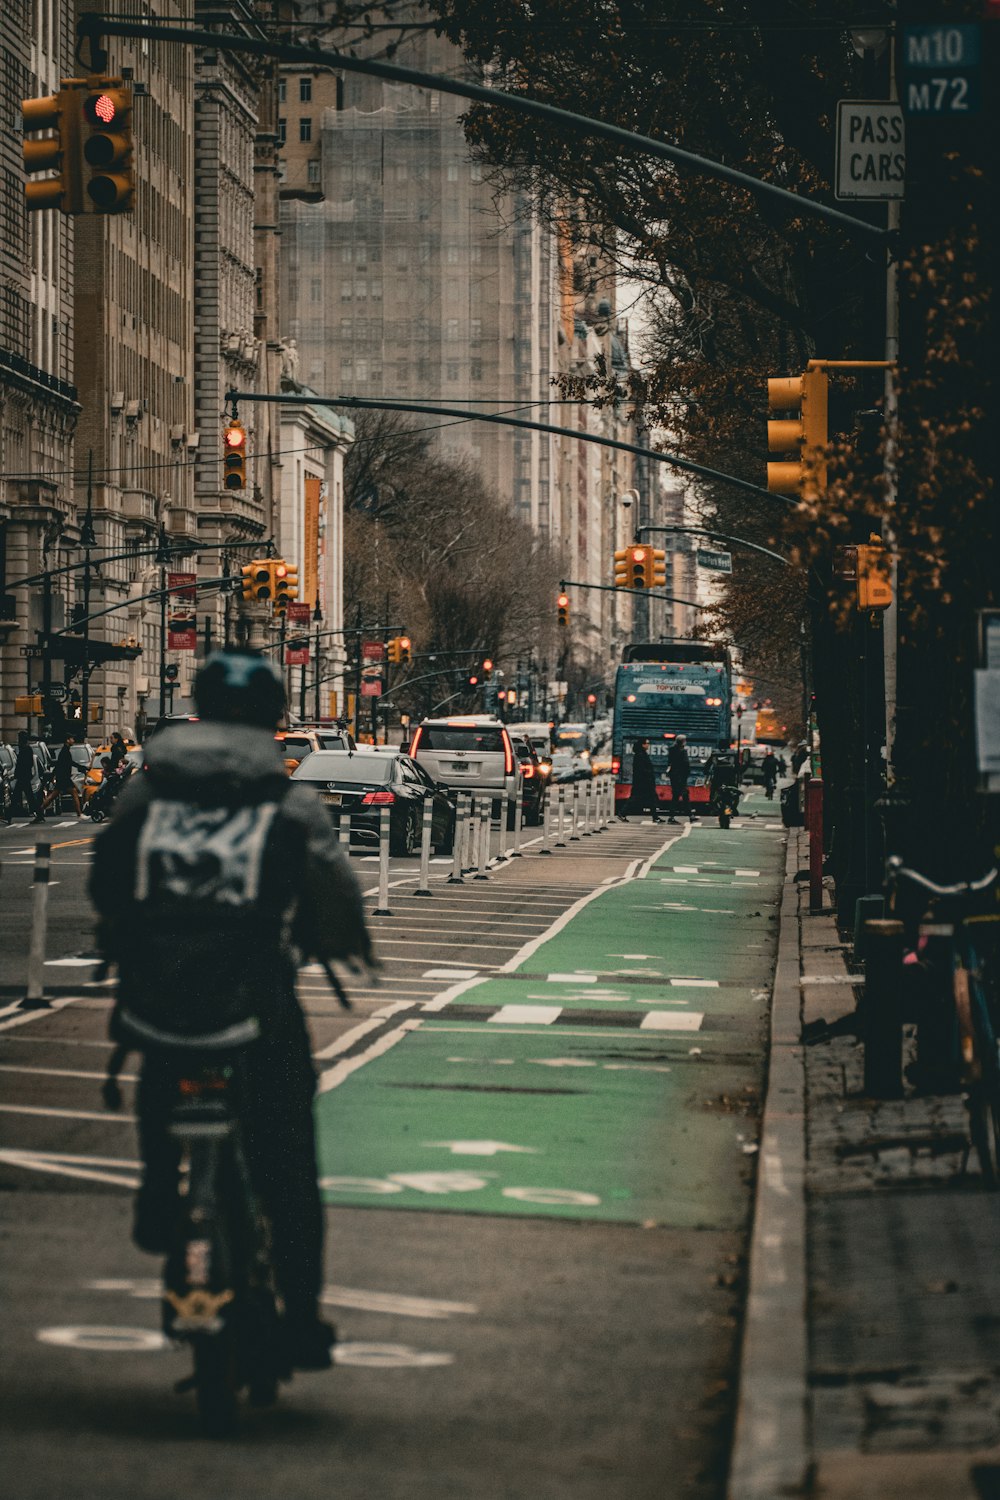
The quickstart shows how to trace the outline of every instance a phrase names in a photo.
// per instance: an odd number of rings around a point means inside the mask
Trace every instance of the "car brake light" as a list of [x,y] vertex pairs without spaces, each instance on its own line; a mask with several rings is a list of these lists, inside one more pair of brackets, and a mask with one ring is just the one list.
[[620,771],[621,763],[619,758],[613,757],[611,764],[611,769],[613,774],[617,774]]
[[362,805],[389,805],[394,804],[395,800],[394,792],[388,791],[367,792],[362,799]]
[[523,766],[523,773],[526,780],[535,776],[535,768],[532,764],[528,763]]
[[415,756],[422,734],[422,725],[416,729],[408,752],[411,756]]
[[514,768],[514,757],[512,744],[508,733],[504,730],[502,733],[505,753],[504,772],[505,776],[509,776],[513,774]]

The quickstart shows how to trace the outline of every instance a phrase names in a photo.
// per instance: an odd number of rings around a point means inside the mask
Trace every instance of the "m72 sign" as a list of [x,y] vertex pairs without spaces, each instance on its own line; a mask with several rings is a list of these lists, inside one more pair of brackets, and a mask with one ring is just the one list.
[[839,101],[837,123],[836,198],[846,200],[889,200],[903,198],[905,174],[905,131],[902,108],[896,103],[869,101]]
[[980,104],[981,27],[977,24],[941,23],[903,26],[901,37],[901,100],[907,115],[968,115],[978,112]]

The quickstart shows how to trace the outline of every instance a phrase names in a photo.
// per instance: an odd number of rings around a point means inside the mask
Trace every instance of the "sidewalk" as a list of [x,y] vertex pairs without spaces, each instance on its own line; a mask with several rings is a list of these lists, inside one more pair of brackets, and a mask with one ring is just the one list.
[[831,911],[810,915],[807,882],[794,877],[808,866],[805,834],[790,832],[771,1028],[771,1065],[763,1131],[730,1500],[774,1500],[783,1495],[809,1495],[828,1500],[981,1500],[1000,1495],[1000,1194],[982,1191],[974,1161],[962,1176],[965,1112],[959,1097],[919,1097],[908,1090],[902,1100],[876,1101],[863,1097],[863,1047],[850,1035],[801,1047],[801,1024],[837,1018],[854,1010],[856,976]]

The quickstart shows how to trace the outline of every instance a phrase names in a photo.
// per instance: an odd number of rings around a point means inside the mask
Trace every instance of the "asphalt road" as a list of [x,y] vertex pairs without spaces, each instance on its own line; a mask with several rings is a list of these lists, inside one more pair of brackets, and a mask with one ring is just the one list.
[[[0,1011],[2,1272],[8,1294],[0,1401],[8,1434],[0,1464],[5,1491],[19,1500],[67,1495],[156,1500],[194,1489],[220,1497],[432,1496],[626,1500],[722,1496],[733,1402],[756,1107],[764,1062],[761,990],[769,972],[779,836],[772,808],[750,795],[762,818],[731,830],[618,825],[542,857],[528,832],[524,856],[460,886],[446,884],[451,862],[432,865],[432,898],[414,896],[416,860],[391,862],[391,916],[372,918],[385,975],[379,988],[353,986],[354,1014],[341,1013],[322,976],[305,971],[299,980],[323,1090],[319,1102],[327,1204],[327,1301],[342,1339],[334,1372],[297,1378],[274,1411],[249,1414],[240,1443],[207,1444],[197,1436],[190,1398],[171,1394],[187,1358],[158,1340],[157,1262],[134,1251],[127,1236],[137,1156],[131,1122],[104,1114],[98,1094],[110,997],[86,982],[87,964],[48,966],[61,991],[49,1012]],[[683,974],[721,973],[719,994],[693,1000],[705,1010],[707,1037],[631,1029],[617,1016],[595,1021],[614,1004],[644,1014],[662,990],[633,965],[620,993],[601,980],[586,1002],[566,986],[546,1025],[502,1024],[488,986],[515,984],[518,959],[545,935],[582,985],[608,943],[587,896],[658,855],[647,886],[682,940]],[[580,1212],[529,1187],[497,1212],[470,1193],[411,1192],[414,1176],[387,1170],[423,1098],[425,1145],[448,1148],[449,1185],[462,1167],[484,1180],[532,1182],[529,1157],[489,1155],[522,1129],[561,1136],[552,1160],[610,1206]],[[51,958],[80,959],[92,944],[85,889],[90,827],[52,828]],[[0,832],[0,981],[16,989],[28,932],[32,843],[19,828]],[[628,1177],[632,1157],[646,1164],[655,1210],[640,1222],[590,1164],[603,1154]],[[516,1086],[454,1080],[449,1071],[484,1064],[516,1072]],[[649,948],[657,916],[644,914],[619,946]],[[739,876],[722,864],[742,838],[755,867]],[[352,856],[374,906],[377,864]],[[580,1067],[601,1071],[602,1088],[576,1085]],[[497,1140],[436,1139],[472,1128]],[[520,964],[526,997],[536,982],[528,959]],[[573,1064],[573,1086],[549,1066]],[[544,1088],[530,1081],[544,1063]]]

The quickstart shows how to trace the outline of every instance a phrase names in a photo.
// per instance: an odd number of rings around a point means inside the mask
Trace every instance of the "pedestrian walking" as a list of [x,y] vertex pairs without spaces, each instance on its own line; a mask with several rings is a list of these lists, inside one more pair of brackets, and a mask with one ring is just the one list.
[[68,794],[72,797],[78,818],[82,816],[82,806],[80,796],[73,776],[74,764],[71,753],[71,747],[75,742],[71,737],[67,737],[56,759],[54,770],[54,784],[43,800],[41,806],[42,815],[56,799]]
[[668,822],[675,823],[680,820],[674,814],[682,808],[686,808],[691,821],[695,821],[695,815],[691,806],[688,782],[691,768],[691,764],[686,745],[686,736],[678,735],[670,749],[668,757],[668,771],[671,789],[671,810]]
[[34,822],[43,822],[39,799],[33,787],[33,781],[36,773],[34,752],[26,730],[21,730],[18,734],[18,741],[14,773],[12,807],[23,802]]
[[112,736],[110,753],[111,769],[116,770],[119,765],[126,759],[127,753],[127,748],[124,739],[120,732],[115,732]]
[[802,765],[809,760],[809,748],[805,740],[799,742],[791,757],[792,774],[797,777]]
[[761,770],[766,797],[769,801],[773,799],[779,771],[778,762],[772,748],[768,747],[761,763]]
[[654,822],[660,822],[659,805],[656,787],[656,776],[653,764],[648,752],[649,741],[646,737],[635,740],[633,751],[631,795],[624,811],[618,814],[619,820],[627,821],[627,812],[641,813],[649,808]]

